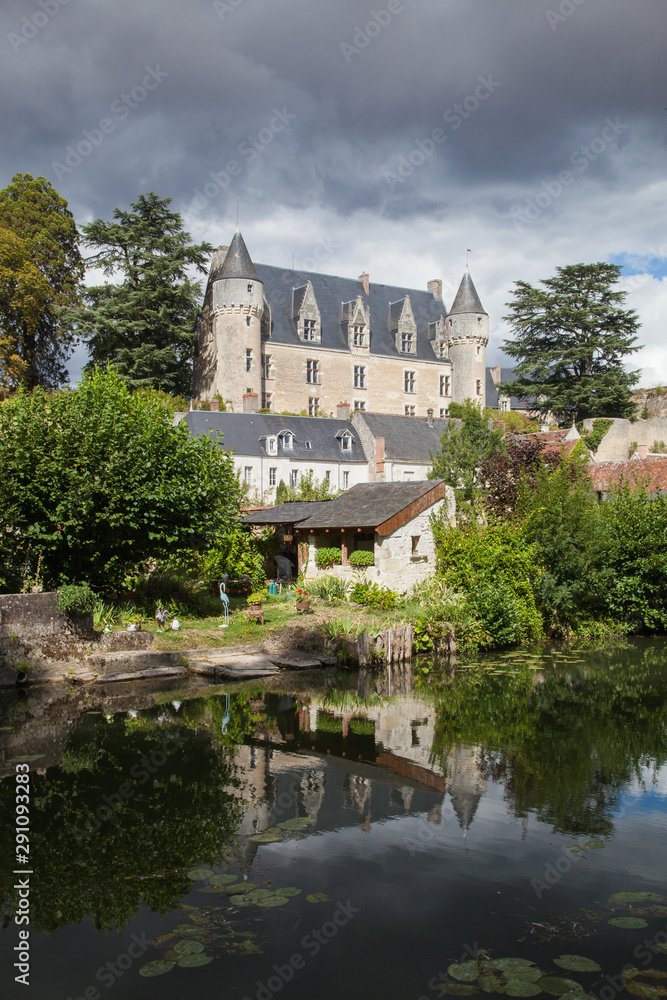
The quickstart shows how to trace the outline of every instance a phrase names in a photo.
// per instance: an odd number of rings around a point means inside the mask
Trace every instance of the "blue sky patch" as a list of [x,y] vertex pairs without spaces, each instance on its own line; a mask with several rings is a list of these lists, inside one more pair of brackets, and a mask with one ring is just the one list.
[[667,277],[667,256],[663,255],[643,257],[635,254],[624,253],[609,256],[609,263],[617,264],[621,266],[623,276],[639,274],[651,274],[654,278],[659,279]]

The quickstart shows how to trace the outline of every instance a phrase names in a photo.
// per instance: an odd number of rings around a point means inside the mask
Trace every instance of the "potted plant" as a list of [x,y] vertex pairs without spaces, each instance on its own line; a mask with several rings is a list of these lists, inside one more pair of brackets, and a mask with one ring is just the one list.
[[250,610],[258,611],[262,611],[262,606],[266,599],[266,595],[262,592],[257,591],[249,594],[246,600]]
[[296,608],[298,612],[306,612],[310,610],[310,595],[308,591],[298,588],[297,593]]

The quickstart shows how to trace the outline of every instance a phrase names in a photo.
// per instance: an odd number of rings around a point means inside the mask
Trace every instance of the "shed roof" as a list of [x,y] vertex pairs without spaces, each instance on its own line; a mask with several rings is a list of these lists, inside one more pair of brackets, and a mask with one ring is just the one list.
[[[417,503],[423,511],[444,497],[445,480],[428,480],[416,482],[359,483],[298,524],[299,529],[352,528],[378,528]],[[412,517],[421,511],[414,510]]]

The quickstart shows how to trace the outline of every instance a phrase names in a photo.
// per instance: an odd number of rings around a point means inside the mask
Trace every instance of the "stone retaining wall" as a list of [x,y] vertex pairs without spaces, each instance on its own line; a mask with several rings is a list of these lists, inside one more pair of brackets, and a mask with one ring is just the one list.
[[16,640],[29,640],[37,637],[62,636],[94,637],[92,612],[84,614],[67,617],[59,611],[56,592],[0,595],[0,639]]

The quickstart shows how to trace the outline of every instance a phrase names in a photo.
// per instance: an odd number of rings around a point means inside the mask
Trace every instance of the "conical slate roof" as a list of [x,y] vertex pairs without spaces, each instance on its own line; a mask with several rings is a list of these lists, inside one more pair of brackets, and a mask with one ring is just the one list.
[[252,261],[240,231],[237,228],[219,274],[219,278],[243,278],[255,280],[260,280]]
[[451,309],[448,315],[470,313],[479,313],[487,315],[482,305],[469,272],[466,271],[463,277],[453,304]]

